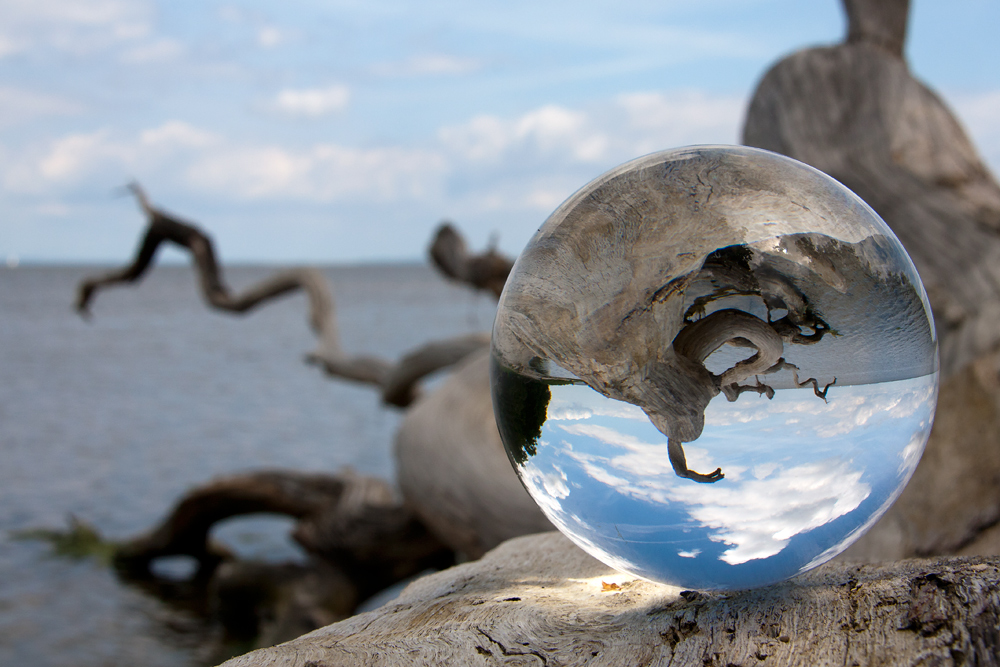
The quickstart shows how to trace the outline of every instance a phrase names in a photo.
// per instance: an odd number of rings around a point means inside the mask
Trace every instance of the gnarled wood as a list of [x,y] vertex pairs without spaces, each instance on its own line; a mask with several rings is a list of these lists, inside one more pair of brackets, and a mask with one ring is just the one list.
[[204,565],[214,566],[224,554],[208,542],[209,533],[213,525],[228,518],[245,514],[268,512],[300,518],[323,511],[326,507],[335,507],[346,485],[346,479],[322,475],[310,475],[287,472],[267,471],[221,478],[188,492],[160,525],[148,533],[128,541],[118,547],[115,558],[119,566],[136,573],[148,570],[151,561],[162,556],[191,555]]
[[225,663],[225,667],[296,667],[336,665],[381,666],[423,664],[487,665],[506,664],[631,666],[636,665],[833,665],[1000,664],[1000,559],[950,559],[906,561],[878,566],[828,565],[786,583],[757,590],[720,594],[705,594],[658,585],[617,573],[589,557],[559,534],[549,533],[510,540],[480,560],[420,579],[385,607],[342,621],[282,645],[250,653]]
[[201,566],[200,576],[206,577],[229,555],[208,539],[211,528],[220,521],[240,515],[266,513],[290,516],[298,520],[292,537],[309,552],[336,566],[350,577],[357,596],[362,599],[395,582],[429,568],[441,568],[453,562],[453,553],[429,533],[384,481],[347,472],[334,475],[297,473],[289,471],[263,471],[220,478],[187,493],[163,522],[149,533],[119,545],[115,554],[116,566],[132,577],[149,576],[150,562],[163,556],[186,555],[199,559]]
[[[385,403],[399,407],[408,406],[418,394],[418,382],[427,375],[451,365],[471,352],[488,344],[488,338],[481,335],[469,335],[431,343],[409,353],[398,363],[367,355],[348,355],[341,346],[332,293],[322,273],[316,269],[304,268],[281,271],[238,294],[233,294],[225,284],[211,238],[196,226],[154,207],[138,183],[131,183],[129,187],[149,221],[133,262],[126,267],[83,280],[78,288],[76,307],[81,316],[88,317],[91,302],[100,290],[114,285],[137,282],[150,267],[160,245],[166,241],[190,250],[205,299],[215,309],[235,313],[245,313],[270,300],[298,290],[305,291],[309,301],[309,322],[318,339],[318,348],[305,359],[321,367],[329,376],[379,386]],[[499,256],[492,252],[472,259],[457,254],[457,266],[495,266]],[[464,241],[453,231],[460,247],[464,249]],[[468,269],[470,277],[481,275],[477,270]]]

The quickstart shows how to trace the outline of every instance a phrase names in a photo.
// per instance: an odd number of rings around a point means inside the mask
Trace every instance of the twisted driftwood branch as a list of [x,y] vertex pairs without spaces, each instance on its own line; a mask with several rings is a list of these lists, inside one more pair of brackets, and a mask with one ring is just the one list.
[[830,564],[784,584],[744,592],[705,594],[655,584],[617,573],[589,557],[559,534],[549,533],[510,540],[480,560],[426,577],[409,586],[398,599],[380,609],[350,618],[285,644],[232,659],[223,667],[301,667],[324,665],[500,665],[746,665],[769,664],[796,666],[833,665],[1000,664],[1000,559],[944,559],[865,566]]
[[[245,313],[268,301],[298,290],[305,291],[309,302],[309,323],[319,340],[318,349],[307,356],[307,361],[318,365],[329,375],[352,381],[374,385],[380,388],[385,403],[399,407],[408,406],[417,397],[417,383],[429,374],[456,363],[470,353],[488,344],[488,336],[475,334],[435,342],[408,353],[398,364],[372,356],[346,354],[341,347],[332,293],[321,271],[309,268],[293,269],[280,272],[238,294],[233,294],[224,282],[211,238],[196,226],[154,207],[138,182],[128,185],[149,221],[133,262],[126,267],[83,280],[78,287],[76,307],[81,316],[88,317],[90,305],[98,292],[113,285],[137,282],[151,266],[156,253],[163,242],[173,243],[190,251],[199,278],[202,292],[208,304],[215,309],[235,313]],[[483,265],[483,260],[474,258],[470,263],[454,252],[455,247],[465,247],[461,237],[452,231],[459,245],[452,244],[452,266]],[[470,276],[479,276],[475,270]]]
[[[150,565],[158,558],[181,555],[195,557],[199,566],[193,578],[183,586],[187,596],[211,598],[207,605],[229,638],[262,646],[277,644],[351,615],[362,601],[385,588],[428,569],[441,569],[454,563],[454,552],[434,537],[384,481],[344,472],[335,475],[307,474],[284,471],[267,471],[223,477],[188,492],[160,525],[148,533],[113,547],[116,569],[125,580],[168,601],[177,595],[178,583],[156,577]],[[269,563],[235,559],[224,547],[210,541],[210,531],[218,522],[237,516],[262,513],[285,515],[298,519],[291,536],[312,556],[302,563]]]
[[220,478],[188,492],[157,528],[116,547],[115,564],[132,577],[149,576],[151,561],[166,556],[185,555],[195,557],[200,563],[200,577],[207,577],[229,554],[209,540],[210,529],[218,522],[241,515],[265,513],[289,516],[298,520],[292,536],[306,551],[341,568],[362,599],[395,582],[431,567],[440,568],[453,563],[453,553],[429,533],[384,481],[347,472],[336,475],[299,473],[290,471],[263,471]]

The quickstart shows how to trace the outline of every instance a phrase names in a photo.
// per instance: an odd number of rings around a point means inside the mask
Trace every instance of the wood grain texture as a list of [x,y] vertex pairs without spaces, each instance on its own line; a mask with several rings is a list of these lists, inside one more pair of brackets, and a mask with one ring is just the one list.
[[622,665],[803,665],[997,665],[1000,642],[1000,559],[962,559],[914,560],[879,566],[828,565],[781,585],[736,593],[706,594],[658,585],[618,574],[589,557],[556,532],[511,539],[482,559],[418,580],[387,606],[326,627],[277,647],[257,651],[226,662],[225,667],[330,667],[334,665]]

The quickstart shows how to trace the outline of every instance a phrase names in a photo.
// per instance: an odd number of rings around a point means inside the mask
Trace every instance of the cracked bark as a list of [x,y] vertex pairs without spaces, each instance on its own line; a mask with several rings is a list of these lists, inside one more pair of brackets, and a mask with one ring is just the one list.
[[418,580],[387,606],[327,627],[283,645],[250,653],[225,663],[225,667],[302,667],[307,664],[384,666],[405,664],[690,665],[899,665],[940,664],[997,665],[1000,646],[1000,558],[913,560],[884,565],[829,564],[781,585],[749,591],[706,594],[658,585],[614,572],[583,553],[560,534],[548,533],[511,540],[479,560]]

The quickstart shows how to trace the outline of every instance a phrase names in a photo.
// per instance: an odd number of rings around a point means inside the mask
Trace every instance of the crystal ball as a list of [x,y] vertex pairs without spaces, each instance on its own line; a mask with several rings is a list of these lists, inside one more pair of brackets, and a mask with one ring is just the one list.
[[878,520],[900,493],[916,467],[931,429],[938,387],[936,335],[927,298],[913,264],[888,226],[859,197],[830,177],[798,161],[762,150],[729,145],[673,149],[633,160],[601,176],[570,197],[543,224],[517,260],[499,302],[492,336],[491,377],[495,415],[503,443],[522,484],[554,525],[580,547],[611,567],[646,579],[692,589],[744,589],[779,582],[814,567],[842,552]]

